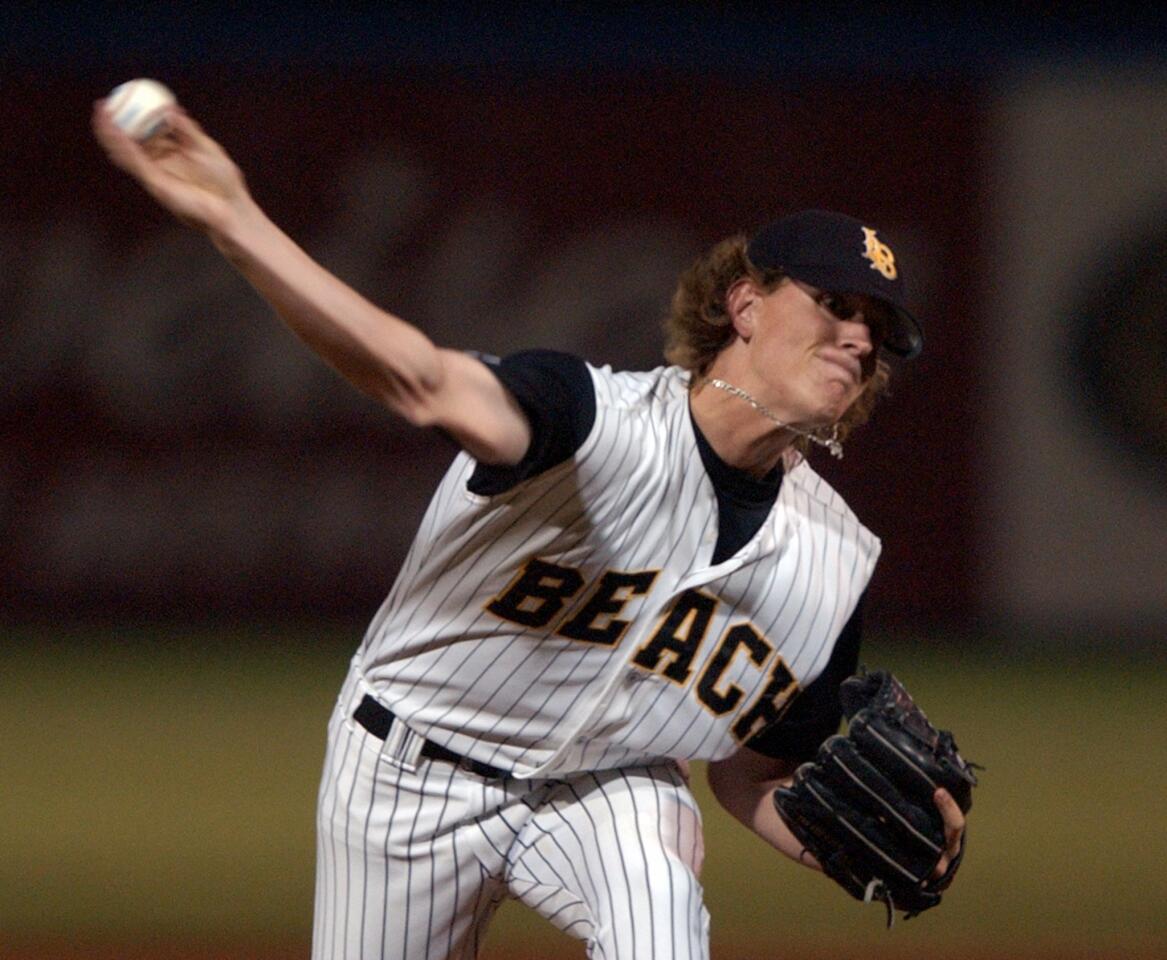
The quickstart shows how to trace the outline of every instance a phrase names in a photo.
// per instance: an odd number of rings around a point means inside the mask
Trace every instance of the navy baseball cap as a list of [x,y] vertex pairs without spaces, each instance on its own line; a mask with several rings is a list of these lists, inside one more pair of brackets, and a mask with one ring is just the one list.
[[827,292],[842,294],[862,294],[881,300],[890,307],[893,319],[882,346],[905,358],[917,357],[923,346],[923,328],[907,309],[901,268],[892,249],[876,230],[847,215],[826,210],[807,210],[789,215],[761,229],[748,244],[747,255],[757,268],[781,270],[786,275]]

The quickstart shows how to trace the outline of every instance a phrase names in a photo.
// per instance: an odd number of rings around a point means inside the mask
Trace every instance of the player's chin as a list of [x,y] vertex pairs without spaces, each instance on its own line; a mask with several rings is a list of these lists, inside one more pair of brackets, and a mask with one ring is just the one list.
[[818,427],[830,427],[842,417],[862,393],[863,388],[833,380],[823,386],[813,419],[813,426]]

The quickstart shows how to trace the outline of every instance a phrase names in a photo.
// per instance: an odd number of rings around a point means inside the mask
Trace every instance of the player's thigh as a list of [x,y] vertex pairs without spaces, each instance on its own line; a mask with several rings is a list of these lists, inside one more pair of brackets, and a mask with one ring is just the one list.
[[382,742],[342,717],[334,720],[317,813],[317,875],[313,946],[313,960],[334,960],[369,956],[391,960],[437,960],[475,956],[479,939],[504,890],[497,878],[502,872],[498,841],[476,823],[476,813],[493,802],[485,786],[461,774],[448,763],[422,761],[414,771],[403,768],[384,755]]
[[576,776],[562,782],[541,804],[520,835],[521,856],[512,859],[508,879],[511,892],[567,932],[591,942],[593,955],[608,958],[705,958],[708,953],[708,919],[699,878],[703,859],[703,840],[700,813],[687,784],[671,764]]

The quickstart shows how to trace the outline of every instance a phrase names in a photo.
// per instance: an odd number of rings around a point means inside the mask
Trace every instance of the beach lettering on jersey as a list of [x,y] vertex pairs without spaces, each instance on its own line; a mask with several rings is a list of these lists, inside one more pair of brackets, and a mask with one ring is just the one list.
[[[498,617],[529,628],[550,628],[561,637],[614,647],[633,621],[619,617],[633,597],[648,595],[660,571],[605,571],[591,583],[577,612],[571,613],[568,605],[588,585],[579,569],[534,557],[524,565],[507,587],[486,605],[486,610]],[[630,662],[639,669],[660,675],[681,687],[691,680],[695,659],[706,638],[719,597],[690,588],[677,595],[646,642],[633,652]],[[736,656],[741,652],[761,671],[776,650],[760,631],[745,621],[727,626],[693,688],[698,701],[717,717],[737,709],[745,693],[737,685],[718,686]],[[780,656],[776,656],[765,687],[730,729],[740,743],[778,719],[800,685]]]

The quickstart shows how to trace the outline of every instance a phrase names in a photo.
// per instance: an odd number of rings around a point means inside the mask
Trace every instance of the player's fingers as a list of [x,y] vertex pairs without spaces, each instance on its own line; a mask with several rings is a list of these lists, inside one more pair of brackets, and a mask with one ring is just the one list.
[[219,144],[203,130],[201,126],[182,108],[176,105],[167,109],[166,118],[170,134],[179,145],[189,150],[201,150],[206,155],[225,157],[225,152]]
[[172,135],[181,143],[192,145],[199,144],[209,139],[200,126],[182,109],[176,106],[171,106],[166,110],[165,118]]
[[966,819],[958,804],[948,791],[939,787],[934,793],[934,801],[942,817],[947,851],[949,857],[955,857],[959,851],[962,836],[966,825]]
[[92,124],[95,137],[110,159],[115,165],[140,178],[144,176],[144,169],[147,165],[147,160],[139,144],[114,123],[102,100],[97,100],[94,105]]

